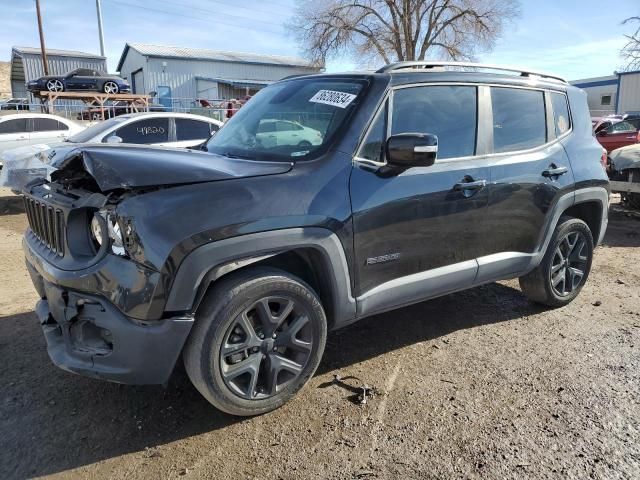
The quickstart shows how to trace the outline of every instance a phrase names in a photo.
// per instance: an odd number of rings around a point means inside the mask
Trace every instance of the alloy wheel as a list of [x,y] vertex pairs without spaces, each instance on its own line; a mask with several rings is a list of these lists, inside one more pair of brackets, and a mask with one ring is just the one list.
[[235,394],[245,399],[253,400],[269,398],[277,394],[301,374],[311,355],[313,344],[313,332],[309,312],[291,298],[286,296],[271,296],[260,299],[236,317],[225,335],[220,352],[220,366],[223,379],[228,388]]
[[64,90],[64,87],[61,81],[57,79],[52,79],[47,82],[47,90],[51,92],[60,92]]
[[117,94],[119,90],[118,86],[115,82],[109,81],[104,84],[104,93],[111,94]]
[[582,232],[574,231],[564,236],[557,246],[554,252],[550,274],[551,285],[554,292],[560,297],[564,297],[569,295],[582,285],[587,267],[589,250],[586,239]]

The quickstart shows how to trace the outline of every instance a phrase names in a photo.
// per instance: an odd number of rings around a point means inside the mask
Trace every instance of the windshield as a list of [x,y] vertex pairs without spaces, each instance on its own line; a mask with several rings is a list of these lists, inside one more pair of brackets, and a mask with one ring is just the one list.
[[291,160],[295,158],[316,156],[328,145],[332,138],[359,102],[365,83],[360,80],[321,78],[311,78],[279,83],[266,88],[260,92],[243,107],[207,142],[206,149],[210,152],[231,157],[247,158],[261,160]]
[[126,120],[126,117],[115,117],[98,123],[79,132],[74,135],[70,136],[67,141],[74,143],[85,143],[91,141],[95,137],[106,131],[112,127]]

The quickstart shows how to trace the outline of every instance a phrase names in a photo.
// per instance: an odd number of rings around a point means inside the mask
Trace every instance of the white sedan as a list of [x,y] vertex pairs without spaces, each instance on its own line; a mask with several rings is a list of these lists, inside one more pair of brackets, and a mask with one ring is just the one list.
[[68,142],[79,143],[119,143],[142,144],[183,148],[192,147],[200,144],[205,141],[222,126],[222,122],[203,116],[183,113],[161,112],[142,112],[122,115],[100,122],[69,138]]
[[35,113],[20,113],[0,116],[0,152],[7,150],[29,145],[46,143],[59,142],[63,141],[84,129],[83,126],[76,123],[65,118],[47,114]]
[[322,134],[317,130],[302,125],[294,121],[273,119],[265,119],[261,120],[256,134],[256,138],[263,147],[269,148],[277,146],[298,146],[302,148],[320,145],[323,141]]

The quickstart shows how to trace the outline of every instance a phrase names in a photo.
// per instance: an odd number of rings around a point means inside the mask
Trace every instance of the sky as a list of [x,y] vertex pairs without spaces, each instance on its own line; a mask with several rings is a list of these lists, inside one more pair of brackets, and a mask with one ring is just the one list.
[[[284,25],[292,16],[296,0],[101,0],[102,6],[106,54],[110,71],[114,71],[126,42],[133,42],[269,54],[298,56],[302,53],[300,47]],[[633,33],[633,26],[621,26],[622,19],[640,14],[640,0],[619,0],[611,3],[600,0],[522,0],[522,16],[507,27],[492,52],[477,54],[477,61],[516,66],[557,74],[571,80],[612,74],[623,65],[618,52],[625,43],[624,34]],[[40,0],[43,19],[46,47],[99,53],[95,0]],[[39,41],[34,0],[0,0],[0,10],[4,21],[0,33],[0,60],[10,60],[12,46],[39,46]],[[379,65],[358,65],[356,61],[347,57],[328,61],[327,71],[338,71]]]

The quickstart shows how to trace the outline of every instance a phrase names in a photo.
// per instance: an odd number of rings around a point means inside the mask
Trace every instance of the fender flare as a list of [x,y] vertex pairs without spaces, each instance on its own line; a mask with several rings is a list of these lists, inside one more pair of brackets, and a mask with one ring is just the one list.
[[277,230],[244,235],[213,242],[200,246],[187,255],[177,270],[165,307],[165,311],[193,311],[198,302],[198,293],[203,282],[211,282],[234,270],[272,256],[299,248],[313,248],[321,254],[329,274],[332,303],[334,315],[333,322],[335,326],[348,324],[356,318],[356,301],[353,297],[349,269],[343,247],[336,234],[327,229],[318,227],[306,227]]

